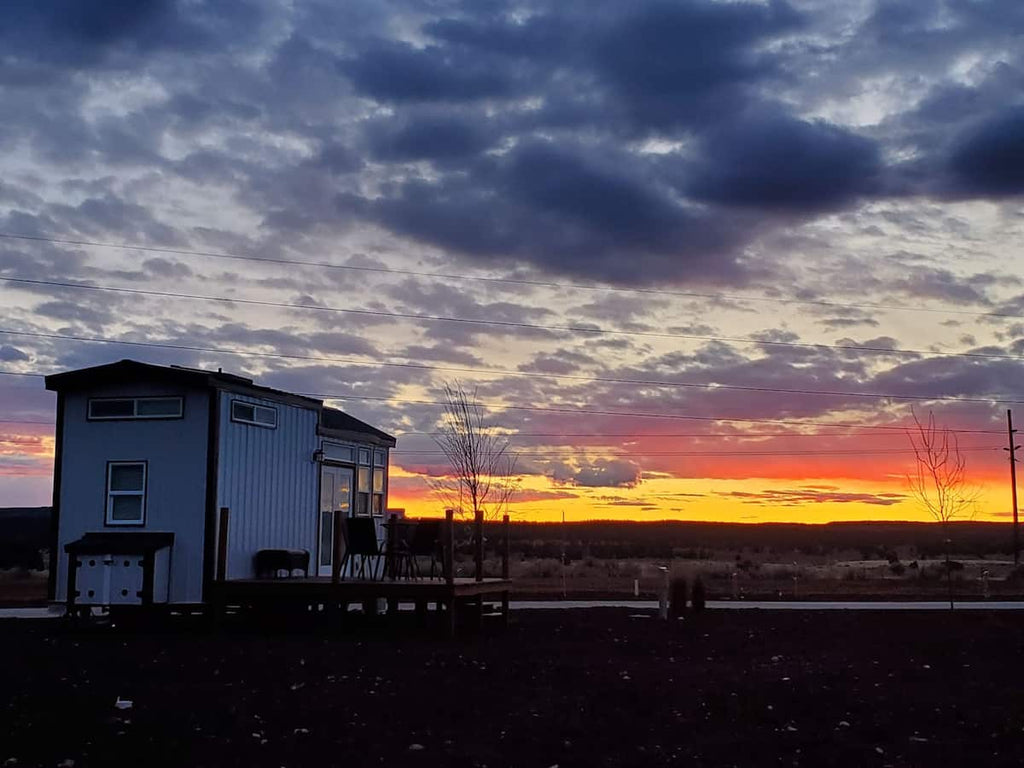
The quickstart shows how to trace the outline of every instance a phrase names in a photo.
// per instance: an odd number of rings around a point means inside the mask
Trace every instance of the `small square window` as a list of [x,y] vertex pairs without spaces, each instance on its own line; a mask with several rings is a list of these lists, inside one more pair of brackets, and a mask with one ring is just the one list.
[[370,465],[370,453],[369,449],[364,448],[360,448],[358,452],[359,459],[359,463],[365,465]]
[[107,497],[105,522],[109,525],[143,525],[145,521],[147,474],[147,464],[143,462],[110,462],[107,466]]
[[374,466],[386,466],[386,452],[382,450],[374,450]]

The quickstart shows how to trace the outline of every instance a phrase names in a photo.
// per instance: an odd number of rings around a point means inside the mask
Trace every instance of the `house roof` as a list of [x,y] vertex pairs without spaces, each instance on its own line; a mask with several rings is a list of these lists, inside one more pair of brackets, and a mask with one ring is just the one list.
[[323,401],[256,384],[248,378],[220,371],[209,371],[172,365],[168,366],[150,364],[128,359],[123,359],[117,362],[50,375],[45,378],[46,389],[57,391],[73,391],[105,385],[156,379],[201,388],[215,388],[250,392],[256,395],[265,395],[279,399],[298,400],[307,407],[320,408]]
[[321,433],[338,433],[340,437],[347,433],[357,433],[363,435],[368,434],[377,438],[380,443],[392,447],[397,443],[396,438],[340,410],[324,406],[321,411]]
[[82,554],[128,554],[152,552],[162,548],[172,546],[175,538],[173,532],[108,531],[106,532],[87,532],[80,538],[66,544],[64,548],[66,552]]
[[263,397],[317,410],[320,415],[320,432],[341,437],[370,437],[372,442],[393,447],[396,442],[394,437],[342,411],[324,406],[320,400],[256,384],[249,378],[228,373],[176,366],[155,365],[128,359],[124,359],[113,363],[54,374],[45,378],[46,389],[61,392],[71,392],[106,385],[158,380],[196,388],[220,389]]

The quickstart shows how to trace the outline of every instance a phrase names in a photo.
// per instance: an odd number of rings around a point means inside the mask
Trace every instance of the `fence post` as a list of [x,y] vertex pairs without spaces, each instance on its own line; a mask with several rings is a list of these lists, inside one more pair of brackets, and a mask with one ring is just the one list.
[[475,580],[479,582],[483,581],[484,538],[483,523],[483,511],[478,509],[474,511],[474,527],[475,549],[474,553],[475,567]]
[[451,585],[454,581],[454,509],[445,509],[445,523],[443,550],[444,559],[443,564],[445,581]]
[[506,580],[510,579],[510,519],[508,513],[503,516],[503,526],[502,537],[503,541],[502,552],[502,578]]
[[397,522],[397,515],[391,514],[385,527],[386,538],[385,549],[385,568],[390,579],[395,581],[396,577],[396,570],[401,568],[396,562]]
[[228,547],[229,523],[230,511],[228,507],[221,507],[219,512],[218,529],[217,572],[217,581],[226,581],[227,571]]
[[669,616],[669,585],[670,577],[669,568],[661,565],[659,569],[662,573],[662,582],[659,595],[659,617],[663,620],[667,620]]
[[[502,546],[502,579],[506,581],[510,580],[510,519],[508,514],[503,515]],[[502,592],[502,618],[503,624],[507,627],[509,623],[510,601],[510,591],[507,589]]]

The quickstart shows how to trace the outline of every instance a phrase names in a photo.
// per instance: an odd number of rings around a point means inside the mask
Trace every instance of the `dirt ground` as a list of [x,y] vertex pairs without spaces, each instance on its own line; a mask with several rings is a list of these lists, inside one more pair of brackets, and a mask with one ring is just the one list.
[[[1015,612],[827,612],[711,611],[671,623],[617,609],[521,611],[508,631],[493,625],[453,642],[405,624],[352,624],[343,631],[262,632],[232,626],[216,633],[178,626],[158,632],[107,628],[71,631],[55,621],[0,621],[0,765],[9,766],[270,766],[521,766],[784,765],[788,766],[1017,765],[1024,763],[1024,617]],[[117,698],[132,700],[131,708],[117,709]]]

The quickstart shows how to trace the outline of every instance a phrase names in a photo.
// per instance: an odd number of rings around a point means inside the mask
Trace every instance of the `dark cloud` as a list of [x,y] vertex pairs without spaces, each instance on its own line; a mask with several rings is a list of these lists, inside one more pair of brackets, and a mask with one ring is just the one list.
[[7,362],[23,362],[31,359],[29,355],[20,349],[9,345],[0,345],[0,361]]
[[742,280],[743,268],[732,248],[743,236],[725,222],[688,209],[634,169],[618,167],[584,151],[547,142],[527,142],[501,157],[472,166],[469,174],[450,175],[436,182],[413,180],[403,183],[390,197],[377,200],[373,207],[378,221],[396,232],[460,253],[469,258],[492,262],[509,257],[532,263],[545,270],[624,283],[647,283],[665,279],[718,282]]
[[692,179],[685,184],[688,191],[699,199],[722,205],[751,207],[808,214],[843,207],[877,189],[881,167],[880,151],[876,143],[837,126],[820,121],[806,122],[782,115],[744,116],[734,123],[716,128],[705,140],[701,160]]
[[696,0],[683,3],[654,2],[619,6],[624,10],[611,18],[598,30],[586,54],[612,94],[613,109],[625,110],[638,127],[645,131],[713,121],[743,108],[751,94],[746,88],[777,73],[776,59],[763,51],[763,41],[798,28],[802,19],[784,0],[775,0],[767,5],[748,2],[724,3]]
[[640,483],[642,474],[639,465],[631,461],[622,459],[581,459],[569,463],[557,463],[548,469],[547,473],[556,484],[585,487],[634,487]]
[[819,490],[810,485],[799,489],[773,490],[765,490],[758,492],[745,492],[735,491],[718,493],[722,496],[741,499],[742,503],[772,506],[800,506],[810,503],[862,503],[881,506],[892,506],[907,500],[909,496],[899,493],[869,493],[841,492],[837,490]]
[[1006,109],[991,116],[958,138],[951,151],[948,163],[949,179],[952,189],[958,196],[1000,198],[1024,193],[1024,105]]
[[382,101],[405,102],[463,102],[489,98],[501,98],[509,96],[518,89],[513,72],[496,68],[494,63],[455,49],[432,46],[418,49],[407,43],[384,40],[377,40],[367,46],[359,55],[339,63],[339,68],[350,80],[358,93]]
[[366,128],[367,143],[374,158],[378,160],[399,162],[419,160],[449,161],[478,154],[492,143],[496,138],[483,121],[440,115],[423,115],[396,119],[392,117],[368,124]]

